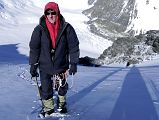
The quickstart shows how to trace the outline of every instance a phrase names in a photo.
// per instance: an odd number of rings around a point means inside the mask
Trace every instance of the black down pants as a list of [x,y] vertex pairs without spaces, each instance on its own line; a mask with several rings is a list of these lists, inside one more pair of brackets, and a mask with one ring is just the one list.
[[47,100],[53,97],[54,90],[53,88],[55,84],[56,88],[54,89],[58,91],[58,95],[63,96],[65,96],[67,92],[68,88],[68,83],[66,81],[65,77],[60,76],[62,75],[62,73],[58,74],[57,74],[55,78],[62,78],[61,82],[62,80],[60,87],[59,84],[58,79],[52,79],[53,75],[50,75],[44,72],[40,71],[40,79],[41,83],[40,92],[41,97],[43,100]]

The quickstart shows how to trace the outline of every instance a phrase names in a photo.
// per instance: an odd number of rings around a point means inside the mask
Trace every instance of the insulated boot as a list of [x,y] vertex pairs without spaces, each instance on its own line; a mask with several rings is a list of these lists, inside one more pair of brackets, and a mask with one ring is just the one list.
[[53,112],[54,114],[54,103],[53,98],[51,98],[47,100],[42,100],[43,104],[43,108],[42,111],[41,111],[39,116],[42,118],[42,117],[46,117],[52,114]]
[[50,110],[45,112],[43,111],[40,112],[39,116],[40,118],[44,118],[48,116],[49,116],[54,113],[54,109],[52,109]]
[[59,112],[62,113],[67,113],[66,101],[66,97],[64,96],[62,96],[58,95],[57,106]]

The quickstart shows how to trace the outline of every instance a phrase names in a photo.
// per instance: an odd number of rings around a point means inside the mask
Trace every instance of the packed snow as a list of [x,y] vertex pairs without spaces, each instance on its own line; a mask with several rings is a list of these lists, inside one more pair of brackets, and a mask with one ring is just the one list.
[[[53,118],[57,120],[159,120],[159,79],[158,75],[159,67],[159,58],[156,57],[154,61],[145,61],[144,63],[136,65],[131,65],[125,68],[125,64],[119,65],[120,64],[106,66],[96,67],[78,66],[78,72],[73,76],[69,76],[67,81],[69,84],[69,88],[67,96],[68,108],[68,115]],[[31,32],[38,22],[39,18],[43,12],[43,8],[47,1],[48,0],[33,0],[35,1],[28,0],[22,1],[18,0],[17,2],[11,0],[7,1],[1,0],[0,5],[0,69],[0,120],[37,120],[32,118],[34,117],[40,108],[40,101],[38,95],[37,87],[29,74],[28,55],[29,49],[28,44],[30,40]],[[96,57],[106,48],[112,43],[92,34],[84,23],[88,19],[80,13],[84,9],[89,7],[85,0],[79,0],[82,2],[75,2],[75,0],[62,1],[58,0],[57,1],[61,7],[61,12],[69,23],[70,22],[74,27],[78,35],[80,42],[81,56],[87,56]]]
[[[117,67],[104,66],[102,67],[90,67],[78,66],[78,73],[74,76],[69,76],[68,81],[70,88],[67,95],[68,106],[69,114],[55,119],[60,120],[109,120],[158,120],[159,108],[159,79],[158,75],[159,67],[158,65],[148,66],[143,65],[143,66]],[[40,101],[38,96],[37,87],[34,82],[30,78],[29,71],[29,66],[26,64],[15,64],[12,63],[8,64],[1,64],[0,67],[1,78],[0,85],[0,96],[1,94],[0,104],[1,108],[0,113],[0,118],[7,120],[32,120],[35,116],[40,108]],[[25,58],[21,58],[25,63]],[[15,55],[18,56],[19,54]]]

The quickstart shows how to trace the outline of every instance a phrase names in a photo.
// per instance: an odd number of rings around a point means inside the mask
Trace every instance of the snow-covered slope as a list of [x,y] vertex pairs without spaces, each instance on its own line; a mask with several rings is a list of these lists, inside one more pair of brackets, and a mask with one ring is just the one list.
[[[35,16],[36,10],[38,8],[34,9],[35,6],[34,6],[32,1],[28,0],[6,0],[8,1],[4,0],[1,0],[0,3],[0,17],[1,21],[0,22],[1,28],[2,26],[7,27],[11,25],[15,25],[29,23],[34,23],[36,18],[36,14]],[[39,12],[38,10],[37,14]],[[34,19],[32,18],[34,17]]]
[[134,30],[136,35],[137,34],[144,33],[149,30],[159,30],[159,21],[158,23],[159,16],[158,18],[159,12],[159,1],[157,0],[136,0],[136,1],[133,14],[132,14],[129,25],[127,29],[128,30]]
[[28,0],[16,0],[18,1],[12,0],[1,0],[0,5],[1,3],[0,16],[0,45],[17,44],[17,49],[19,52],[20,53],[24,55],[28,55],[28,44],[30,39],[31,33],[31,32],[33,29],[33,28],[38,21],[39,15],[41,9],[37,7],[34,6],[32,1]]
[[[34,27],[38,24],[40,16],[43,14],[43,11],[44,5],[49,1],[47,0],[42,1],[38,0],[27,0],[23,1],[19,0],[17,1],[11,0],[9,1],[1,0],[0,5],[0,45],[9,44],[17,44],[18,49],[19,53],[23,54],[27,56],[28,56],[29,49],[28,45],[30,40],[30,37]],[[81,56],[84,56],[97,57],[102,53],[104,49],[111,45],[112,43],[106,40],[104,42],[104,39],[93,34],[89,31],[87,27],[88,26],[83,23],[87,20],[87,17],[82,14],[82,10],[88,7],[87,3],[88,2],[84,0],[77,2],[73,0],[61,1],[57,0],[56,2],[58,3],[61,11],[66,20],[72,24],[76,31],[80,42]]]
[[[128,68],[122,67],[107,67],[109,66],[101,67],[86,67],[78,66],[78,72],[72,79],[71,75],[68,79],[68,82],[71,88],[69,90],[67,95],[68,105],[69,114],[55,120],[152,120],[158,120],[159,108],[158,109],[159,98],[159,94],[158,74],[159,68],[156,64],[155,66],[129,67]],[[37,113],[40,109],[40,102],[37,95],[37,88],[34,83],[30,78],[28,65],[24,64],[3,64],[5,65],[0,64],[0,80],[0,93],[1,97],[0,102],[0,119],[11,120],[30,120],[31,116],[37,115]]]

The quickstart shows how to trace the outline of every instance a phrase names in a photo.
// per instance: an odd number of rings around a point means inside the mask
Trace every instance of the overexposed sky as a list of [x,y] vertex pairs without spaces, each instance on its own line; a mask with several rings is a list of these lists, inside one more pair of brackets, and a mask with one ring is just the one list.
[[[87,0],[77,0],[79,1],[73,0],[54,0],[54,2],[58,3],[60,8],[66,8],[70,10],[83,9],[83,10],[89,7],[87,3]],[[33,0],[34,4],[38,6],[43,8],[47,2],[51,2],[51,0]]]

